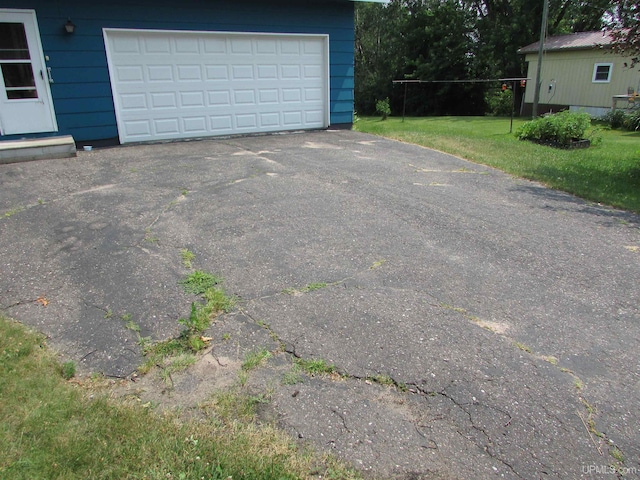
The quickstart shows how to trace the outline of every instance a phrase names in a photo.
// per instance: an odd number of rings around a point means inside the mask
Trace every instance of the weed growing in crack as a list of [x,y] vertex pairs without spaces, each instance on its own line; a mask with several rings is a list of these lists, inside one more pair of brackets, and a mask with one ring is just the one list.
[[211,288],[204,292],[203,297],[205,301],[205,305],[213,314],[226,313],[232,310],[236,303],[236,298],[227,296],[223,290],[219,288]]
[[249,376],[248,372],[244,370],[240,370],[238,373],[238,379],[240,386],[244,387],[247,383],[249,378]]
[[467,310],[463,308],[454,306],[446,303],[445,303],[440,302],[440,307],[445,309],[454,311],[461,314],[465,315],[467,314]]
[[330,285],[325,282],[315,282],[306,285],[306,286],[299,289],[289,288],[282,290],[282,293],[286,294],[291,295],[306,293],[317,290],[325,288]]
[[4,214],[4,218],[8,218],[22,211],[23,209],[23,207],[19,206],[5,212]]
[[245,355],[245,359],[241,367],[243,371],[249,371],[258,367],[265,361],[272,356],[270,352],[265,348],[263,348],[256,351],[249,352]]
[[196,270],[178,283],[183,286],[185,292],[197,295],[202,295],[209,289],[223,282],[221,278],[215,275],[200,270]]
[[122,315],[121,318],[122,321],[125,322],[125,328],[134,332],[139,336],[140,336],[141,331],[141,327],[132,319],[132,315],[127,313]]
[[216,286],[223,282],[220,277],[202,271],[196,270],[180,282],[186,292],[201,295],[204,303],[192,302],[190,316],[177,320],[184,328],[178,337],[155,343],[146,338],[141,337],[137,329],[138,342],[141,347],[146,360],[139,369],[140,373],[146,373],[155,366],[160,368],[162,377],[166,380],[170,378],[171,373],[185,369],[195,362],[194,354],[207,347],[212,339],[203,335],[215,317],[224,312],[230,311],[235,304],[235,299],[226,295],[222,288]]
[[126,328],[140,334],[141,331],[140,326],[133,321],[131,320],[130,320],[125,324],[125,328]]
[[317,282],[315,283],[311,283],[301,289],[301,292],[304,293],[321,289],[327,287],[327,283],[323,282]]
[[282,342],[278,336],[272,329],[270,325],[264,321],[260,319],[254,320],[257,325],[261,327],[267,331],[271,339],[276,343],[280,345],[280,350],[283,351],[285,350],[285,346],[284,342]]
[[519,349],[527,353],[532,354],[533,352],[531,348],[519,342],[516,341],[512,343]]
[[377,384],[388,386],[395,385],[395,383],[393,379],[388,375],[384,374],[377,374],[379,375],[369,376],[368,375],[367,380],[374,383],[379,383]]
[[181,249],[180,253],[182,261],[183,266],[188,269],[192,269],[192,263],[195,258],[195,254],[188,249],[184,248],[186,249]]
[[325,360],[321,359],[305,359],[299,358],[295,360],[295,364],[303,371],[310,375],[320,375],[324,374],[328,375],[336,373],[336,369],[334,365],[328,364]]
[[150,227],[149,227],[145,229],[145,235],[144,240],[147,242],[152,243],[156,243],[160,240],[158,238],[154,236]]
[[580,400],[587,412],[587,417],[586,422],[587,430],[592,434],[600,438],[605,438],[604,434],[598,431],[596,427],[594,418],[593,417],[596,412],[594,407],[587,401],[583,398],[580,397]]
[[368,268],[371,270],[377,269],[378,268],[383,265],[386,261],[387,260],[382,259],[378,261],[376,261]]
[[612,457],[618,461],[618,462],[622,463],[626,462],[623,454],[618,448],[614,446],[609,452]]
[[283,373],[282,382],[283,385],[293,385],[304,382],[300,372],[300,367],[295,363],[290,371]]

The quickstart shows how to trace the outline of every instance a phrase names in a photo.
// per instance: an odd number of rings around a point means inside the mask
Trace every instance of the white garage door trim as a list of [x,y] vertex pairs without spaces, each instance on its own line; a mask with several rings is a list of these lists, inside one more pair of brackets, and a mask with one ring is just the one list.
[[124,29],[103,29],[107,59],[120,142],[125,143],[239,134],[325,128],[329,127],[329,35]]

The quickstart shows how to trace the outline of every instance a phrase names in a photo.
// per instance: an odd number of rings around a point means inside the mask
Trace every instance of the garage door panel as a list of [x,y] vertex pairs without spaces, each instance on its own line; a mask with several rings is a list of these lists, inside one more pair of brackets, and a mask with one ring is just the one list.
[[118,66],[115,70],[117,80],[121,83],[130,82],[136,82],[140,83],[144,82],[144,75],[143,68],[139,66],[126,66]]
[[176,109],[178,104],[175,92],[154,92],[149,94],[151,101],[151,109]]
[[282,102],[287,103],[294,102],[299,103],[302,97],[301,93],[301,89],[297,88],[287,88],[282,90]]
[[228,81],[229,79],[228,69],[226,65],[205,65],[205,76],[206,80],[215,81]]
[[202,81],[201,65],[177,65],[177,81],[183,82]]
[[213,115],[209,117],[211,127],[213,131],[218,132],[227,133],[232,132],[233,128],[233,120],[231,115]]
[[232,38],[229,40],[231,46],[230,50],[232,54],[250,55],[253,53],[252,46],[252,41],[249,39]]
[[145,94],[127,94],[121,96],[122,104],[122,109],[131,111],[134,110],[145,111],[148,109],[147,98]]
[[290,39],[280,42],[280,53],[284,55],[293,55],[291,54],[300,55],[300,44],[299,40]]
[[154,121],[153,125],[157,134],[166,135],[171,135],[176,134],[180,132],[179,123],[179,119],[175,118],[171,118],[167,119],[160,119]]
[[175,52],[181,54],[194,54],[198,55],[201,53],[200,48],[200,41],[196,38],[177,38],[175,41]]
[[[152,55],[153,54],[159,54],[157,53],[167,54],[171,53],[171,46],[170,41],[168,38],[157,36],[142,38],[141,39],[144,46],[144,53]],[[126,35],[126,38],[130,38],[134,41],[138,40],[133,32],[131,35]]]
[[208,91],[208,101],[209,105],[214,106],[231,106],[230,93],[228,90],[221,90],[219,91]]
[[199,107],[204,107],[205,103],[204,92],[200,91],[195,91],[193,92],[180,92],[180,105],[182,108]]
[[264,113],[260,114],[260,125],[264,127],[277,127],[281,124],[280,115],[278,112],[271,112],[269,113]]
[[105,29],[105,41],[121,143],[175,138],[295,129],[323,128],[328,126],[328,37],[320,35],[243,34],[210,32],[184,32]]
[[168,65],[147,65],[146,70],[146,77],[149,82],[174,82],[175,80],[174,74],[172,66]]

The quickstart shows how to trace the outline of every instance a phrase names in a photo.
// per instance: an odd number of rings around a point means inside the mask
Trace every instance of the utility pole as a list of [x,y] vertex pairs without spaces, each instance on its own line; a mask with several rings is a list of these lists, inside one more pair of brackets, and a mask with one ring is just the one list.
[[532,114],[532,118],[536,119],[540,96],[541,84],[541,76],[542,60],[544,48],[544,42],[546,34],[548,20],[549,0],[544,0],[542,19],[541,26],[539,46],[538,50],[537,67],[536,79]]

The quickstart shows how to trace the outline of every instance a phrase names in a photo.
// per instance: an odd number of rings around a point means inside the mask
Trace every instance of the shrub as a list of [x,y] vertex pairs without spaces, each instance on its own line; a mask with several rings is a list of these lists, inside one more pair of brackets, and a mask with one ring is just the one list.
[[522,125],[516,132],[519,139],[524,140],[531,140],[543,143],[549,143],[563,145],[567,145],[573,140],[579,140],[585,138],[585,134],[591,123],[590,117],[587,113],[577,112],[564,111],[554,114],[549,114],[538,118]]
[[513,106],[513,93],[511,89],[508,89],[504,91],[493,91],[486,94],[485,99],[488,109],[487,114],[494,116],[507,116],[511,115]]
[[391,114],[390,103],[389,98],[388,97],[383,100],[377,100],[376,103],[376,112],[378,113],[382,116],[382,120],[386,120],[387,117]]
[[623,110],[617,109],[619,110],[613,110],[608,112],[599,119],[606,123],[613,129],[618,129],[623,127],[626,115],[626,114]]
[[636,131],[640,130],[640,110],[627,111],[620,109],[609,112],[600,118],[600,120],[608,124],[613,129],[623,129],[631,131]]
[[640,130],[640,110],[636,110],[626,115],[623,123],[623,127],[628,130],[632,131],[636,131]]

